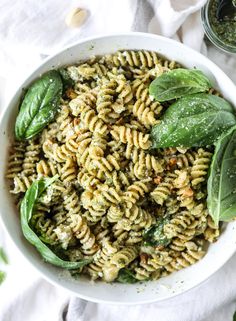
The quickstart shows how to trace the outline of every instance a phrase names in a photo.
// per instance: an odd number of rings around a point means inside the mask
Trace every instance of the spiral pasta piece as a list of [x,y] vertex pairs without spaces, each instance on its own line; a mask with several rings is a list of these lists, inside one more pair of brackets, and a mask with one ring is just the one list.
[[94,70],[94,74],[93,78],[97,79],[96,78],[98,77],[101,78],[105,77],[108,71],[108,69],[105,65],[101,63],[95,62],[96,63],[92,63],[91,66]]
[[102,270],[108,260],[118,251],[117,247],[113,245],[110,241],[106,240],[104,240],[102,244],[103,246],[96,254],[94,258],[94,262],[88,265],[87,269],[89,273],[92,277],[92,279],[96,279],[100,276],[101,277],[103,277],[103,273]]
[[131,129],[132,129],[139,131],[143,131],[141,132],[145,133],[147,129],[138,119],[135,118],[137,117],[134,118],[131,116],[132,117],[129,124],[126,124],[126,128],[127,127]]
[[[41,135],[39,139],[39,143],[42,145],[47,139],[51,139],[52,137],[57,138],[57,136],[59,132],[59,125],[56,121],[48,125],[48,127],[43,130]],[[60,133],[59,136],[60,138]]]
[[125,245],[130,246],[139,245],[139,247],[141,243],[143,238],[143,232],[142,230],[138,231],[134,230],[131,230],[127,236],[124,243]]
[[150,83],[149,81],[145,83],[144,80],[145,79],[135,79],[132,83],[132,88],[135,94],[136,100],[142,102],[144,102],[147,107],[152,103],[152,100],[149,94],[149,87]]
[[118,85],[116,81],[113,79],[109,81],[106,80],[103,84],[102,84],[98,93],[97,101],[96,104],[96,108],[98,113],[98,117],[102,119],[105,122],[109,123],[109,116],[106,115],[109,115],[113,110],[112,105],[113,105],[115,101],[116,89]]
[[145,253],[140,254],[141,257],[139,265],[135,269],[136,274],[135,275],[136,279],[140,280],[141,281],[146,280],[150,278],[154,280],[158,279],[161,275],[161,271],[163,270],[163,266],[165,266],[169,264],[172,260],[172,258],[170,257],[168,252],[163,251],[158,253],[149,255]]
[[81,215],[87,220],[88,224],[89,225],[93,225],[98,222],[100,222],[106,213],[106,210],[100,207],[101,208],[95,208],[91,205],[87,205],[87,211],[86,211]]
[[6,175],[7,178],[12,179],[18,174],[22,172],[23,167],[22,165],[24,160],[25,150],[25,145],[27,145],[23,142],[15,142],[12,147],[8,161],[8,167]]
[[171,193],[171,190],[173,187],[172,183],[164,181],[159,184],[158,185],[150,194],[153,199],[157,204],[162,205],[163,205],[166,200],[167,200]]
[[67,159],[71,154],[70,152],[64,144],[63,145],[59,145],[48,139],[43,144],[42,148],[46,158],[48,158],[51,160],[53,160],[59,163],[62,163],[66,161]]
[[177,155],[176,160],[176,161],[178,168],[184,168],[192,166],[194,162],[197,155],[197,153],[192,151],[188,151],[185,153],[181,153]]
[[72,115],[76,116],[80,115],[84,108],[89,107],[92,109],[94,109],[96,105],[97,95],[96,91],[90,90],[89,92],[85,91],[87,92],[81,94],[77,97],[74,99],[70,101],[69,106],[71,110],[72,114]]
[[[83,153],[76,153],[77,161],[78,166],[82,167],[86,170],[91,172],[92,176],[93,175],[95,171],[93,169],[92,171],[93,165],[91,156],[89,152],[89,149],[85,149]],[[96,175],[98,178],[99,179],[98,175]]]
[[114,188],[109,186],[105,184],[101,184],[102,185],[98,186],[98,189],[94,191],[93,196],[93,200],[92,198],[91,205],[92,205],[94,209],[100,209],[107,208],[112,205],[115,205],[120,203],[122,199],[120,194],[122,194]]
[[178,189],[177,190],[178,199],[180,200],[180,207],[185,207],[189,210],[193,209],[195,206],[196,205],[195,202],[193,195],[194,194],[192,189],[190,185],[190,176],[187,170],[176,170],[175,173],[176,174],[178,175],[176,179],[173,182],[173,186]]
[[86,84],[88,81],[93,82],[95,79],[96,81],[100,78],[104,77],[108,71],[106,66],[104,64],[93,59],[90,59],[89,61],[78,66],[71,66],[67,68],[68,73],[69,73],[71,78],[76,82],[76,87],[80,87],[78,85],[84,84],[83,82],[84,80]]
[[111,236],[109,228],[107,224],[104,225],[102,224],[103,220],[103,218],[95,227],[93,231],[94,234],[96,239],[97,243],[101,245],[102,243],[103,245],[104,240],[108,240],[108,241],[112,238],[109,236]]
[[98,245],[96,244],[96,240],[94,235],[91,231],[84,218],[77,214],[71,214],[70,219],[70,226],[75,236],[75,237],[79,239],[82,245],[82,251],[86,256],[90,256],[95,254],[96,253],[98,249]]
[[97,176],[91,175],[87,170],[83,170],[79,172],[77,178],[80,185],[86,190],[93,191],[96,187],[98,185],[101,183],[96,177]]
[[201,183],[205,181],[208,170],[211,160],[212,153],[205,151],[202,148],[198,150],[198,155],[197,155],[192,167],[191,171],[192,181],[192,186],[196,186]]
[[72,231],[74,236],[78,239],[79,239],[82,245],[82,251],[86,256],[90,256],[95,254],[98,249],[98,246],[95,241],[95,237],[93,233],[91,231],[84,217],[82,217],[80,201],[78,196],[76,192],[72,190],[71,190],[69,194],[68,195],[66,191],[64,194],[64,204],[65,208],[69,213],[68,219],[69,225]]
[[166,214],[172,215],[178,213],[180,208],[180,204],[177,198],[175,196],[173,197],[169,197],[165,202],[167,208],[166,210]]
[[26,191],[36,179],[38,177],[35,175],[27,176],[19,174],[18,175],[14,177],[13,182],[14,187],[10,192],[14,194],[17,194],[26,192]]
[[163,167],[161,161],[154,156],[149,154],[147,154],[143,151],[141,151],[139,155],[139,156],[138,160],[139,164],[143,164],[145,167],[149,172],[153,171],[155,174],[163,172]]
[[[89,83],[85,83],[77,82],[74,87],[76,93],[79,95],[81,94],[90,92],[91,90],[92,89],[90,84]],[[71,98],[73,99],[77,98],[75,97]]]
[[181,269],[189,266],[196,263],[198,261],[205,255],[205,251],[202,250],[201,247],[193,250],[188,250],[188,249],[182,252],[180,252],[180,256],[171,261],[171,263],[167,264],[165,267],[165,268],[169,273],[172,272],[177,271]]
[[83,130],[78,133],[78,138],[77,136],[76,142],[78,145],[78,149],[77,151],[79,155],[83,154],[86,150],[87,149],[89,148],[91,143],[92,143],[92,139],[93,135],[90,131],[87,130]]
[[113,170],[120,170],[120,164],[119,159],[120,161],[120,155],[117,153],[112,153],[114,154],[110,154],[105,158],[106,157],[102,157],[98,159],[93,160],[93,166],[97,168],[106,174],[107,172],[111,172]]
[[105,152],[107,148],[107,141],[105,138],[98,135],[94,135],[92,138],[91,143],[89,146],[89,150],[91,157],[91,158],[99,160],[102,157],[104,157]]
[[150,179],[144,179],[146,180],[137,181],[128,187],[127,192],[126,190],[123,196],[123,199],[126,203],[129,209],[130,208],[131,208],[133,204],[135,204],[139,199],[145,195],[145,193],[148,193],[150,188]]
[[61,171],[61,167],[60,165],[53,162],[54,161],[46,160],[40,160],[36,165],[36,171],[38,175],[38,177],[43,176],[54,176],[60,172]]
[[103,277],[105,281],[110,282],[114,280],[117,276],[120,269],[123,268],[133,261],[137,256],[138,255],[138,251],[136,247],[134,246],[127,247],[122,249],[113,255],[109,261],[103,267]]
[[147,67],[151,68],[155,66],[159,62],[159,58],[157,54],[155,52],[143,51],[125,51],[121,52],[117,52],[117,54],[113,55],[108,55],[104,58],[107,63],[111,63],[113,64],[117,67],[122,66],[127,66],[144,68]]
[[128,174],[120,170],[116,171],[112,171],[111,175],[107,176],[106,174],[106,179],[105,183],[110,186],[114,186],[117,191],[121,191],[122,190],[130,185],[130,179]]
[[65,163],[63,167],[61,169],[61,173],[60,177],[62,181],[66,184],[71,183],[75,180],[77,176],[77,172],[76,163],[70,158],[68,158]]
[[137,100],[133,106],[133,114],[141,121],[144,126],[148,128],[151,126],[152,126],[157,123],[156,119],[155,118],[154,113],[151,109],[146,106],[144,102],[143,103],[141,99],[139,100]]
[[117,204],[115,205],[111,205],[108,210],[107,215],[108,221],[112,223],[118,222],[124,215],[124,209],[123,209]]
[[121,140],[122,143],[128,143],[135,146],[135,147],[140,148],[145,150],[147,149],[151,146],[151,142],[149,139],[149,134],[143,134],[143,133],[136,130],[131,129],[124,126],[114,126],[112,132],[111,130],[111,135],[113,136],[115,140]]
[[94,110],[88,106],[87,106],[83,108],[81,112],[81,121],[83,124],[84,128],[88,128],[91,132],[96,132],[100,134],[101,135],[106,135],[107,133],[107,126],[103,120],[99,118]]
[[133,164],[131,161],[129,164],[129,173],[130,177],[134,177],[140,180],[144,179],[147,175],[148,173],[144,165],[145,164],[141,164],[139,163]]
[[216,226],[213,221],[211,217],[209,215],[207,218],[207,226],[205,230],[204,231],[204,238],[211,243],[215,242],[218,238],[220,234],[220,232],[219,227]]
[[123,75],[119,76],[117,78],[118,88],[117,86],[116,91],[118,94],[118,100],[121,101],[124,109],[125,111],[125,105],[129,104],[131,103],[133,98],[133,94],[132,89],[130,84]]
[[169,223],[165,224],[163,229],[164,233],[168,239],[172,239],[173,237],[177,237],[181,239],[187,240],[191,240],[197,233],[196,232],[196,228],[198,224],[198,222],[195,218],[191,213],[187,211],[182,211],[184,212],[179,213],[171,219]]
[[26,148],[22,165],[22,169],[23,169],[21,174],[24,176],[28,176],[36,174],[36,164],[39,160],[39,155],[41,147],[36,141],[32,140]]
[[66,104],[65,104],[61,106],[61,108],[60,112],[56,118],[56,119],[55,123],[52,123],[51,126],[54,124],[56,131],[54,134],[51,129],[50,133],[49,131],[47,134],[45,138],[45,139],[49,139],[53,137],[56,137],[59,142],[63,143],[66,141],[67,137],[69,137],[74,134],[73,129],[73,125],[72,120],[73,120],[70,114],[70,110]]
[[148,212],[141,208],[136,205],[134,205],[130,208],[126,208],[125,211],[125,218],[119,217],[121,218],[117,221],[116,228],[117,229],[132,230],[136,230],[136,231],[144,229],[148,229],[155,221],[154,217]]
[[[43,192],[38,200],[39,200],[40,204],[47,206],[47,207],[52,206],[58,204],[61,200],[62,193],[66,192],[63,184],[60,180],[58,180],[52,184]],[[50,211],[51,213],[51,209],[50,207]]]

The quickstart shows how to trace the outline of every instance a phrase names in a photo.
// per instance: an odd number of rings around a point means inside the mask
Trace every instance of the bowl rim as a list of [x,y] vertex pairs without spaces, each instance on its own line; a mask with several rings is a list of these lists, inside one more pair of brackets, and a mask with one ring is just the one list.
[[[144,39],[149,38],[166,42],[171,44],[174,46],[189,52],[189,54],[193,53],[201,57],[201,60],[206,62],[214,75],[215,70],[219,75],[223,75],[236,88],[233,82],[215,63],[199,52],[175,40],[169,38],[154,34],[142,32],[123,32],[121,33],[107,33],[94,36],[86,37],[74,42],[70,45],[57,50],[54,54],[50,55],[45,59],[44,59],[28,72],[24,76],[17,85],[15,90],[11,92],[11,97],[5,101],[5,104],[1,112],[0,119],[0,129],[1,127],[7,110],[14,100],[14,99],[18,92],[23,89],[23,84],[27,82],[32,76],[38,72],[38,76],[41,74],[37,71],[53,58],[83,43],[95,41],[100,39],[118,37],[131,37],[136,36]],[[167,301],[168,300],[184,294],[198,287],[204,283],[226,264],[236,251],[236,247],[231,251],[223,262],[215,268],[213,265],[212,273],[205,277],[198,283],[183,291],[172,293],[162,298],[155,298],[155,294],[153,299],[142,300],[134,302],[108,301],[81,294],[67,287],[52,279],[41,270],[41,268],[33,263],[28,255],[28,251],[23,251],[10,231],[4,221],[1,213],[2,209],[0,204],[0,220],[5,231],[17,249],[27,261],[42,277],[55,286],[60,288],[80,298],[91,302],[120,305],[128,305],[147,304]],[[132,48],[128,49],[132,51]]]

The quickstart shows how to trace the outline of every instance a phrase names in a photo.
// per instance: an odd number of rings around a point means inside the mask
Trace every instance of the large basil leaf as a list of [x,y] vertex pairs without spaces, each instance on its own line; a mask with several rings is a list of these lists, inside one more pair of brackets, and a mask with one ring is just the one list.
[[39,252],[46,261],[54,265],[67,269],[76,269],[81,267],[91,262],[91,260],[83,260],[76,262],[65,261],[60,258],[46,245],[42,241],[34,232],[29,225],[33,212],[35,204],[40,196],[48,186],[54,182],[58,177],[56,176],[52,178],[41,178],[40,180],[36,180],[30,187],[27,191],[25,195],[21,204],[20,210],[21,214],[21,224],[23,233],[26,239],[33,245],[34,245]]
[[206,92],[210,87],[211,89],[211,84],[207,77],[199,70],[195,70],[183,69],[179,68],[165,73],[158,77],[151,83],[149,87],[149,91],[150,95],[160,102],[167,101],[185,96],[186,95],[203,92]]
[[47,124],[53,120],[57,111],[61,95],[62,95],[62,81],[60,75],[56,70],[52,70],[43,75],[43,76],[34,82],[29,88],[21,104],[19,113],[16,119],[15,128],[15,135],[18,140],[28,139],[34,136],[40,132]]
[[236,125],[225,134],[218,140],[212,160],[210,171],[210,175],[208,181],[208,196],[207,201],[209,212],[215,223],[217,226],[219,221],[229,221],[236,217]]
[[195,94],[183,97],[169,107],[165,113],[162,122],[154,126],[151,131],[152,147],[155,148],[161,148],[181,146],[188,147],[212,145],[218,138],[221,134],[236,123],[236,119],[231,105],[225,100],[217,96],[203,93]]
[[165,235],[163,229],[165,224],[169,223],[169,219],[168,217],[164,217],[166,218],[159,219],[157,223],[153,226],[145,231],[143,235],[144,245],[147,246],[166,246],[170,243],[171,239],[170,241]]
[[137,282],[138,281],[135,277],[133,273],[129,270],[125,268],[124,268],[120,270],[118,276],[115,281],[121,283],[128,284],[126,283],[132,284]]

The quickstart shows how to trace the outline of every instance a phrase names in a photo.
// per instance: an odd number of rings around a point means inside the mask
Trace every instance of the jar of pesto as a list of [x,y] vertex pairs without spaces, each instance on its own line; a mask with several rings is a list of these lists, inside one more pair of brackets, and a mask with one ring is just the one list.
[[232,14],[230,18],[226,17],[222,20],[218,20],[217,16],[218,0],[209,0],[203,8],[202,7],[201,16],[202,20],[204,29],[207,36],[212,43],[219,48],[227,52],[236,53],[236,9]]

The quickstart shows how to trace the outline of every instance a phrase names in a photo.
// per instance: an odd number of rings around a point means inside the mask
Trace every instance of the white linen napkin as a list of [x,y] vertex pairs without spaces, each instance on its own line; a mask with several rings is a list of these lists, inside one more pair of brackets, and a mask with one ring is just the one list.
[[[0,0],[0,113],[3,108],[3,99],[7,100],[16,83],[20,81],[30,70],[36,64],[46,56],[65,46],[87,36],[93,36],[108,32],[142,31],[160,34],[180,41],[197,50],[201,51],[215,61],[230,77],[236,81],[236,76],[233,72],[236,62],[235,57],[220,52],[213,47],[207,47],[203,41],[204,34],[201,24],[199,10],[206,0],[109,0],[49,0]],[[206,282],[195,289],[170,300],[159,303],[131,307],[92,303],[72,296],[65,291],[54,286],[42,279],[16,249],[0,226],[0,244],[6,248],[10,263],[8,267],[4,266],[0,267],[7,270],[7,279],[0,287],[0,321],[55,321],[59,320],[74,321],[123,321],[124,317],[130,321],[148,320],[169,321],[232,321],[233,314],[236,309],[236,255],[226,265]],[[67,27],[64,22],[66,14],[75,7],[86,8],[89,13],[88,19],[80,29],[72,29]]]

